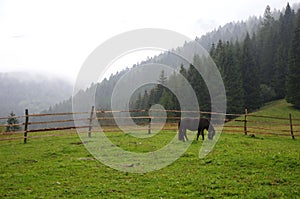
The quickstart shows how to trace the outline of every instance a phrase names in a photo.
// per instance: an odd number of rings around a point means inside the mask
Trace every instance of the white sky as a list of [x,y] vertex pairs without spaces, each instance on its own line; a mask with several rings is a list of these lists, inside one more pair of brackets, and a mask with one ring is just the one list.
[[[53,74],[65,77],[69,80],[74,81],[84,61],[91,52],[104,41],[114,36],[123,32],[139,28],[162,28],[172,30],[188,36],[192,39],[229,22],[233,21],[244,20],[253,15],[257,16],[262,15],[267,5],[270,5],[272,10],[275,8],[280,9],[284,8],[287,4],[287,0],[222,0],[187,0],[183,1],[171,0],[153,0],[149,1],[135,0],[111,0],[107,1],[93,0],[78,1],[72,0],[0,0],[0,72],[19,71],[29,70],[42,72],[46,74]],[[132,57],[123,62],[129,67],[141,58],[141,52],[133,61]],[[290,5],[300,1],[294,0],[289,0]]]

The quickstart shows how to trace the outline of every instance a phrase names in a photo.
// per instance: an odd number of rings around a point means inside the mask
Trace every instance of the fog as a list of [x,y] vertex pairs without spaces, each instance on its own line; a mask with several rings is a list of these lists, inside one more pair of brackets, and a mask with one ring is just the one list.
[[[228,22],[244,20],[253,15],[259,16],[263,13],[266,6],[270,5],[272,9],[283,9],[288,1],[276,0],[269,0],[219,1],[215,0],[207,1],[152,1],[147,4],[140,1],[103,1],[44,1],[0,0],[0,23],[1,27],[0,38],[0,72],[23,71],[36,71],[45,75],[62,77],[74,83],[82,65],[91,52],[98,46],[108,39],[125,31],[142,28],[162,28],[172,30],[187,36],[192,39],[216,28]],[[123,68],[130,66],[148,57],[144,55],[136,55],[136,57],[128,59],[124,58],[122,63],[113,66],[109,71],[113,73]],[[296,3],[296,0],[289,0],[290,4]]]

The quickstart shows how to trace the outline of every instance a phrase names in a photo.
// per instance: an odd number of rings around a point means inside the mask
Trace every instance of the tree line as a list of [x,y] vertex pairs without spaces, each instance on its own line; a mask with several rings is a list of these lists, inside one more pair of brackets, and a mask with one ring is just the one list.
[[[251,34],[247,33],[243,41],[220,41],[212,45],[209,53],[219,70],[223,79],[226,91],[227,101],[227,113],[242,113],[246,107],[249,111],[253,111],[259,108],[265,103],[273,100],[286,98],[288,102],[292,103],[295,107],[300,108],[300,22],[300,11],[296,12],[287,4],[285,11],[279,15],[279,19],[274,19],[270,6],[266,7],[260,27],[257,32]],[[148,109],[154,104],[159,103],[167,109],[181,110],[175,95],[166,86],[175,83],[180,90],[180,75],[172,74],[167,77],[163,70],[158,78],[158,85],[154,86],[151,90],[145,90],[139,93],[137,99],[133,100],[130,105],[130,109]],[[193,64],[192,62],[189,67],[180,66],[180,74],[186,78],[195,91],[201,110],[210,111],[210,99],[207,87],[201,76],[197,71],[195,66],[200,66],[206,63],[208,58],[203,56],[195,55]]]

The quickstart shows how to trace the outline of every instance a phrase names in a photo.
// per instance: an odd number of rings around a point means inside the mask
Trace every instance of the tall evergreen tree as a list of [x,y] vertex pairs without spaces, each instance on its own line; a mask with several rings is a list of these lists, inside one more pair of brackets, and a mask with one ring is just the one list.
[[231,43],[227,42],[225,49],[226,49],[226,55],[224,64],[226,69],[225,71],[224,78],[227,100],[227,112],[230,113],[240,113],[243,111],[244,107],[244,94],[241,73],[239,66],[236,61],[236,58],[234,52],[234,47]]
[[211,57],[213,57],[214,59],[215,53],[215,49],[216,51],[215,46],[215,44],[213,43],[210,49],[210,53],[209,51]]
[[155,88],[150,90],[149,99],[149,107],[150,107],[155,104],[156,104],[157,100],[156,102],[156,89]]
[[300,13],[298,10],[297,19],[297,25],[295,29],[291,47],[290,52],[289,60],[289,64],[287,80],[287,101],[293,104],[295,107],[300,108],[300,57]]
[[202,63],[202,61],[199,55],[195,55],[193,61],[193,65],[190,65],[189,69],[187,74],[188,80],[193,89],[194,90],[197,97],[200,109],[201,110],[205,111],[209,111],[211,107],[210,102],[210,97],[207,86],[203,79],[201,75],[195,67],[201,67]]
[[283,16],[282,13],[279,19],[278,42],[279,43],[275,54],[275,59],[274,80],[273,78],[274,85],[274,89],[276,93],[276,97],[280,99],[285,97],[286,93],[285,91],[286,89],[286,80],[288,65],[288,57],[289,57],[288,53],[290,48],[291,48],[292,38],[294,30],[294,20],[295,16],[289,4],[288,3]]
[[158,102],[162,95],[164,90],[165,90],[166,83],[167,81],[167,77],[165,75],[164,70],[162,70],[158,80],[158,85],[156,87],[156,92],[155,101]]
[[173,110],[174,108],[174,104],[175,106],[174,102],[173,97],[174,96],[171,91],[167,90],[169,89],[164,89],[164,90],[161,97],[159,101],[159,104],[163,106],[166,110]]
[[224,76],[226,72],[225,70],[226,70],[225,60],[226,54],[225,56],[226,52],[225,46],[221,40],[219,40],[219,41],[216,48],[213,58],[222,76]]
[[273,20],[274,20],[271,13],[271,8],[268,4],[264,12],[263,21],[263,25],[266,26],[270,26]]
[[[215,62],[221,73],[224,83],[226,91],[227,101],[227,112],[230,113],[240,113],[244,108],[244,100],[242,82],[241,76],[241,72],[239,69],[239,65],[237,64],[236,57],[233,44],[228,42],[225,44],[221,41],[220,40],[214,52],[213,57]],[[236,45],[239,46],[239,44]]]
[[141,109],[142,109],[146,110],[150,108],[149,99],[148,91],[146,90],[145,89],[144,94],[142,98]]
[[281,99],[285,97],[286,93],[286,78],[288,65],[287,62],[287,56],[288,56],[284,49],[283,45],[280,45],[276,51],[275,58],[275,66],[274,71],[273,84],[276,96],[277,99]]
[[242,75],[244,94],[244,99],[245,105],[250,111],[259,108],[261,104],[260,93],[260,83],[258,74],[258,70],[254,57],[254,50],[252,44],[252,42],[248,33],[247,34],[243,44],[242,49],[241,65]]
[[167,81],[167,77],[165,75],[164,70],[162,70],[160,75],[159,78],[158,83],[162,85],[165,85]]
[[257,49],[259,52],[259,57],[258,62],[260,71],[259,71],[261,83],[272,87],[272,83],[274,72],[273,73],[275,62],[274,55],[277,47],[277,43],[275,39],[276,33],[275,29],[274,28],[274,19],[271,12],[270,6],[268,6],[265,10],[262,27],[261,28],[258,35],[258,44]]
[[183,77],[187,78],[187,71],[184,67],[183,64],[181,64],[180,69],[180,73]]
[[134,109],[138,110],[142,109],[142,96],[140,92],[138,95],[137,101],[136,99],[134,106]]

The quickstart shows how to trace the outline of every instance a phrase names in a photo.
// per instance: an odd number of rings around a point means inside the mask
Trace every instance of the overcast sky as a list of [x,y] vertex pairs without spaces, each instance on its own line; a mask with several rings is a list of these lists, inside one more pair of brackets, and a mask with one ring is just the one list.
[[[111,0],[107,1],[93,0],[80,1],[70,0],[51,0],[47,1],[43,0],[0,0],[0,72],[19,71],[29,70],[42,72],[46,74],[53,74],[64,76],[69,80],[74,81],[81,66],[84,61],[91,52],[104,41],[114,36],[123,32],[139,28],[162,28],[172,30],[188,36],[192,39],[229,22],[233,21],[244,20],[253,15],[257,16],[262,15],[265,9],[266,5],[270,5],[272,9],[281,9],[285,7],[288,1],[282,0],[242,0],[238,1],[234,0],[187,0],[183,1],[169,0],[153,0],[149,1],[135,0]],[[290,5],[300,1],[294,0],[289,0]]]

